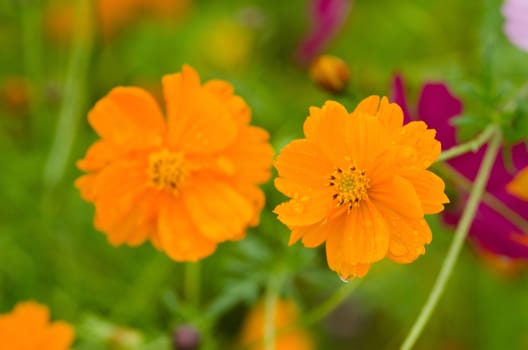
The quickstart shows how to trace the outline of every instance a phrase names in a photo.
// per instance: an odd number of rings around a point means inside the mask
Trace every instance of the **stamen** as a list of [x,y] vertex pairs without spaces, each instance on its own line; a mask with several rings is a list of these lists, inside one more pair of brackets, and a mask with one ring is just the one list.
[[149,164],[148,173],[151,185],[159,190],[166,190],[175,194],[179,193],[181,186],[187,175],[187,171],[185,167],[184,156],[182,152],[171,152],[165,148],[160,151],[149,155]]
[[334,187],[335,191],[332,197],[337,202],[337,206],[347,205],[349,211],[355,207],[359,206],[360,202],[368,197],[368,190],[370,187],[370,180],[366,175],[365,170],[360,170],[354,165],[345,168],[337,167],[329,177],[329,181],[328,185]]

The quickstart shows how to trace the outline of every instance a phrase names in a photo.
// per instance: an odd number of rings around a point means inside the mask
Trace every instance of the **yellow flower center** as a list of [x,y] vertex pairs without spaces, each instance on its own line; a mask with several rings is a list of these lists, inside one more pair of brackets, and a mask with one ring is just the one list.
[[329,185],[334,187],[335,191],[332,198],[337,201],[337,206],[347,205],[349,210],[359,205],[360,201],[368,197],[367,191],[370,187],[370,180],[366,175],[364,170],[360,170],[354,165],[344,168],[337,167],[330,176]]
[[181,186],[187,175],[187,170],[184,163],[184,155],[180,152],[171,152],[166,149],[161,150],[161,151],[150,154],[149,159],[149,164],[148,173],[151,185],[157,189],[169,191],[173,193],[178,193]]

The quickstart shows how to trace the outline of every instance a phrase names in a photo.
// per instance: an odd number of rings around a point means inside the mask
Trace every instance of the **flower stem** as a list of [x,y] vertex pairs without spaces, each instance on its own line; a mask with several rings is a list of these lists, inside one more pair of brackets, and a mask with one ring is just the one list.
[[447,254],[433,288],[424,306],[402,345],[399,350],[408,350],[412,349],[430,318],[437,304],[445,289],[448,280],[452,273],[466,237],[477,210],[478,205],[484,192],[485,187],[492,169],[493,164],[501,144],[501,136],[500,129],[494,125],[490,130],[492,136],[475,180],[475,184],[471,192],[466,208],[456,229],[454,238]]
[[354,292],[359,285],[361,281],[360,279],[357,279],[344,285],[337,289],[332,295],[316,308],[303,318],[302,325],[307,326],[313,324],[323,319],[334,310],[346,299]]
[[492,137],[495,128],[490,124],[485,130],[472,140],[462,144],[453,147],[449,149],[442,152],[436,161],[445,161],[456,157],[466,153],[470,151],[475,152]]
[[92,1],[88,0],[76,0],[76,24],[71,55],[63,90],[63,101],[57,123],[55,134],[50,152],[44,168],[44,182],[48,188],[53,188],[62,178],[67,166],[68,159],[71,153],[84,101],[88,69],[92,48],[94,32],[91,13]]
[[275,327],[276,311],[277,304],[279,293],[282,283],[284,276],[282,272],[275,272],[270,275],[268,282],[265,298],[265,302],[264,325],[265,325],[264,332],[264,350],[275,350],[275,345],[276,331]]
[[18,4],[21,8],[21,40],[22,38],[24,72],[27,78],[31,80],[35,93],[31,96],[30,103],[30,113],[37,120],[36,114],[39,112],[38,108],[42,100],[42,49],[42,35],[40,29],[42,26],[41,9],[34,3],[27,2]]
[[186,301],[194,307],[196,307],[199,305],[201,297],[200,288],[200,274],[201,274],[199,262],[187,262],[184,266],[184,283],[185,295]]

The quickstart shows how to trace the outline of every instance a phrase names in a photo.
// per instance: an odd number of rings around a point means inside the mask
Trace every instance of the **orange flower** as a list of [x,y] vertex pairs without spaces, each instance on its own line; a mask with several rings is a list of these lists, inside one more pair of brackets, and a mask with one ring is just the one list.
[[17,350],[61,350],[68,349],[74,339],[74,329],[67,323],[58,321],[49,323],[49,311],[46,306],[33,302],[23,302],[18,304],[11,313],[0,315],[0,341],[2,349]]
[[276,207],[275,212],[280,220],[292,230],[290,244],[302,238],[303,245],[314,248],[326,241],[326,256],[330,268],[346,279],[364,276],[372,263],[387,257],[399,263],[409,263],[425,252],[424,245],[431,241],[431,232],[423,215],[443,211],[443,203],[448,203],[442,179],[426,169],[434,162],[441,150],[440,143],[435,138],[435,130],[428,129],[424,122],[412,122],[403,126],[403,115],[399,106],[376,96],[371,96],[360,103],[353,113],[348,113],[343,106],[336,102],[329,101],[321,108],[312,108],[304,126],[305,138],[293,141],[285,147],[275,163],[279,176],[275,181],[277,189],[289,197],[289,201]]
[[88,116],[89,122],[101,138],[88,151],[85,158],[77,163],[80,169],[89,173],[75,181],[83,198],[96,204],[95,227],[106,234],[113,245],[127,244],[138,245],[149,239],[158,248],[164,251],[173,259],[179,261],[195,261],[211,254],[219,242],[243,238],[246,227],[258,224],[258,217],[264,202],[264,195],[257,185],[269,179],[273,151],[268,142],[269,135],[263,129],[249,125],[251,111],[242,98],[233,94],[233,88],[227,82],[216,80],[201,84],[198,74],[189,66],[184,66],[181,73],[164,76],[162,80],[167,112],[166,120],[152,96],[140,88],[120,87],[114,89],[97,103]]
[[506,185],[506,190],[511,194],[523,200],[528,201],[528,166],[519,171],[519,172],[511,182]]
[[[119,32],[140,17],[144,15],[173,20],[182,16],[187,13],[191,5],[191,0],[97,0],[93,3],[97,25],[101,33],[106,40],[113,38]],[[80,19],[87,22],[86,14],[83,12],[83,16],[76,18],[74,2],[69,1],[58,1],[48,8],[45,15],[45,25],[48,36],[53,40],[59,43],[68,43],[71,39],[72,32],[76,22]]]
[[[275,320],[274,324],[276,336],[274,349],[279,350],[311,350],[315,348],[312,339],[306,331],[298,327],[294,326],[299,317],[299,311],[297,305],[291,301],[287,300],[278,300],[276,304],[275,313]],[[265,320],[265,308],[263,302],[259,302],[251,311],[247,317],[244,323],[241,335],[241,342],[243,350],[264,350]]]
[[324,90],[335,94],[343,92],[346,88],[350,79],[350,71],[347,64],[339,57],[331,55],[321,55],[312,62],[309,71],[312,81],[318,86]]

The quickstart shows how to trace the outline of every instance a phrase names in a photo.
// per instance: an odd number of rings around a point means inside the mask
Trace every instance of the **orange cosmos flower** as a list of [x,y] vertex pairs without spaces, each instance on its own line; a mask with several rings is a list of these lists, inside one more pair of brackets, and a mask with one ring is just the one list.
[[[274,348],[277,350],[311,350],[315,348],[312,340],[309,334],[301,328],[295,325],[299,318],[299,311],[297,306],[293,301],[287,300],[278,300],[276,304],[274,326],[276,335]],[[264,350],[265,320],[265,311],[264,302],[259,302],[251,311],[248,315],[245,321],[242,329],[241,338],[242,349],[249,350]]]
[[511,194],[523,200],[528,201],[528,166],[520,171],[511,182],[506,185],[506,190]]
[[167,118],[165,119],[154,98],[143,89],[132,87],[117,87],[97,103],[88,116],[89,122],[101,138],[88,151],[85,158],[78,162],[79,169],[89,173],[75,181],[83,198],[95,204],[95,227],[106,234],[113,245],[127,244],[138,245],[148,239],[158,248],[164,251],[173,259],[179,261],[195,261],[211,254],[220,242],[242,238],[247,227],[258,223],[258,217],[264,203],[264,195],[257,185],[269,179],[273,151],[268,141],[269,135],[263,129],[249,125],[251,111],[242,98],[233,94],[233,87],[226,82],[216,80],[201,84],[198,74],[189,66],[184,66],[181,73],[164,76],[162,81],[166,105]]
[[33,302],[23,302],[18,304],[11,313],[0,315],[0,342],[2,349],[17,350],[64,350],[69,348],[74,339],[74,329],[67,323],[58,321],[49,323],[49,311],[46,306]]
[[403,126],[403,114],[399,106],[376,96],[371,96],[360,103],[352,113],[348,113],[343,106],[336,102],[329,101],[321,108],[312,108],[304,126],[305,138],[293,141],[285,147],[275,163],[279,176],[274,182],[278,190],[291,199],[276,207],[275,212],[280,220],[292,230],[290,244],[302,239],[303,244],[308,247],[315,247],[326,242],[326,254],[329,267],[343,278],[361,277],[366,274],[371,264],[386,257],[400,263],[409,263],[425,252],[424,245],[431,241],[431,232],[424,218],[424,214],[439,213],[448,199],[444,193],[444,181],[427,169],[441,152],[441,145],[435,138],[435,130],[428,129],[424,122],[412,122]]

